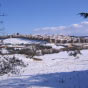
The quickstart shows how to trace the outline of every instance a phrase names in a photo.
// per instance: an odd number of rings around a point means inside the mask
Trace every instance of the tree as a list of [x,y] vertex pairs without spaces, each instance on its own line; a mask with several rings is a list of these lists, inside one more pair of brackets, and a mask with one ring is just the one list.
[[[0,30],[0,34],[3,34],[4,28],[5,27],[1,27],[2,24],[4,23],[3,20],[0,19]],[[6,15],[0,11],[0,18]],[[1,7],[1,2],[0,4],[0,9]]]
[[88,13],[82,12],[78,14],[81,14],[79,15],[85,17],[83,18],[88,18]]
[[[0,11],[0,17],[4,16],[4,12],[3,15]],[[0,20],[0,23],[2,23],[4,22]],[[0,7],[1,9],[1,5],[0,3]]]

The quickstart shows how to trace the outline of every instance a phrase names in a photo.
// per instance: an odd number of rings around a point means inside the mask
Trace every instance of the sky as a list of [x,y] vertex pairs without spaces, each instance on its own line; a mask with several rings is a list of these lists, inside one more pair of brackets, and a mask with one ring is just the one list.
[[88,35],[88,19],[85,19],[79,15],[78,14],[78,13],[83,12],[88,12],[88,0],[0,0],[1,6],[0,8],[0,12],[5,12],[3,13],[7,16],[3,17],[0,17],[0,19],[4,21],[4,24],[0,25],[0,26],[5,28],[4,33],[16,33],[18,32],[24,34],[54,34],[77,35]]

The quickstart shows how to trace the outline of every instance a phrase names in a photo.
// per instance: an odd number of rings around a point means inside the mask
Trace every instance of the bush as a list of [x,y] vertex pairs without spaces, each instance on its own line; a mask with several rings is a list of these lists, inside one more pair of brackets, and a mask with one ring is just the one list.
[[76,50],[72,51],[69,51],[69,56],[74,56],[75,57],[79,54],[81,54],[80,50]]
[[14,56],[12,58],[8,57],[0,57],[1,58],[0,61],[0,76],[6,74],[10,72],[14,74],[18,73],[20,71],[15,67],[19,66],[24,67],[26,66],[22,60],[20,60]]

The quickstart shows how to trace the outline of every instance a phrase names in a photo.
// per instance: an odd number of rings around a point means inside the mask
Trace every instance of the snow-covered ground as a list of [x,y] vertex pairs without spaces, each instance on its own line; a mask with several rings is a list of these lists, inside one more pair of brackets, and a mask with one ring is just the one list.
[[21,55],[15,55],[15,56],[20,58],[18,59],[23,59],[26,64],[27,62],[28,66],[25,68],[21,69],[21,74],[17,75],[11,75],[10,73],[1,77],[0,78],[0,88],[88,88],[88,50],[83,50],[81,51],[82,55],[78,55],[78,57],[69,56],[67,52],[61,52],[57,54],[49,54],[42,56],[37,57],[42,59],[42,61],[38,61],[27,58],[25,56]]
[[[10,73],[6,74],[7,75],[0,76],[0,88],[88,88],[88,50],[81,50],[81,53],[83,53],[76,56],[78,57],[69,56],[69,53],[65,51],[66,52],[62,52],[55,54],[48,54],[41,56],[34,56],[37,58],[43,59],[40,61],[35,60],[25,57],[27,56],[15,54],[14,56],[17,57],[22,60],[27,64],[27,67],[23,68],[20,69],[20,74],[14,75]],[[3,42],[12,43],[14,42],[15,44],[20,42],[23,43],[23,41],[27,43],[30,41],[19,40],[17,39],[12,42],[13,39],[9,39],[11,40],[6,40]],[[58,47],[56,45],[50,44],[46,44],[53,47],[54,48],[63,48],[62,46]],[[11,57],[14,55],[9,55],[7,56]]]
[[45,43],[45,41],[33,40],[26,39],[20,38],[7,38],[9,39],[4,39],[3,42],[5,44],[11,43],[12,44],[24,44],[37,43]]
[[44,44],[46,46],[50,46],[54,49],[59,49],[64,48],[64,47],[60,45],[58,46],[57,46],[53,43],[54,44],[48,43]]

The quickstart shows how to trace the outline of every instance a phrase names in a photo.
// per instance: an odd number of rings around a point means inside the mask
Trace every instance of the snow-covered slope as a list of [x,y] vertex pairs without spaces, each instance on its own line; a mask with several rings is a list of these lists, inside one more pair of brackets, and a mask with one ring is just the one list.
[[22,69],[21,70],[21,74],[19,75],[14,75],[14,76],[10,74],[5,75],[1,77],[0,78],[0,88],[88,88],[88,50],[82,50],[81,53],[83,54],[76,56],[78,57],[69,56],[67,52],[62,52],[55,54],[49,54],[42,56],[37,56],[39,57],[35,56],[38,58],[41,58],[42,60],[43,61],[38,61],[27,58],[25,56],[21,55],[14,55],[20,59],[22,59],[29,65],[26,68]]
[[54,49],[60,49],[65,47],[60,45],[58,46],[57,47],[54,43],[50,44],[52,43],[43,44],[46,46],[50,46]]
[[21,43],[25,44],[36,43],[44,43],[44,41],[32,40],[20,38],[7,38],[9,39],[4,39],[3,41],[6,45],[7,43],[16,44],[23,44]]

